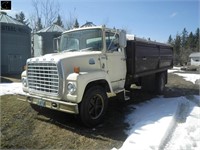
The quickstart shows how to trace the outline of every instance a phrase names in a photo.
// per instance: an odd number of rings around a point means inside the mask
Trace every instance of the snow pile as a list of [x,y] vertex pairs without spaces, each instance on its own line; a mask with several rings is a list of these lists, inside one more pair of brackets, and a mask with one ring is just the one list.
[[200,80],[200,75],[199,74],[195,74],[181,73],[173,73],[179,76],[181,76],[187,81],[189,81],[193,83],[194,85],[196,81],[196,80]]
[[0,96],[10,94],[23,94],[24,93],[22,89],[22,83],[1,83],[0,86]]
[[171,139],[169,143],[166,147],[165,149],[168,150],[174,149],[179,150],[185,149],[190,150],[199,150],[200,148],[200,108],[195,105],[194,103],[190,103],[190,113],[185,123],[179,123],[174,133],[173,134]]
[[[174,138],[172,143],[167,145],[166,149],[199,149],[200,147],[200,121],[200,108],[195,105],[195,104],[184,97],[179,97],[177,98],[155,98],[145,103],[140,104],[131,106],[134,110],[127,116],[125,122],[129,124],[130,128],[126,132],[128,135],[128,137],[124,143],[120,150],[129,150],[135,149],[144,150],[153,149],[151,150],[158,149],[163,149],[169,141],[171,135],[175,135],[171,138]],[[179,121],[183,121],[183,124],[176,126]],[[196,96],[195,98],[200,99],[200,96]],[[174,129],[178,129],[177,130],[173,133]],[[190,116],[187,118],[188,114]],[[186,119],[188,120],[184,123]]]
[[[130,129],[125,132],[129,135],[128,137],[121,148],[121,150],[136,149],[141,149],[145,150],[150,149],[158,149],[159,146],[162,141],[162,137],[164,137],[167,131],[169,124],[172,123],[173,125],[173,117],[175,114],[177,110],[178,104],[178,100],[174,99],[170,99],[158,98],[157,99],[153,99],[147,103],[140,104],[136,106],[132,106],[132,107],[137,109],[128,115],[125,121],[127,123],[130,125]],[[168,109],[166,109],[166,105]]]

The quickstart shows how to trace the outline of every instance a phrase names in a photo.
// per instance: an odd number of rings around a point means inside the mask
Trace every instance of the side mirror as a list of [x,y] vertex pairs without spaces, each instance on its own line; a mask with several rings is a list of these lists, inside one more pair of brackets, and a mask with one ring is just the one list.
[[61,36],[58,37],[53,39],[53,48],[54,52],[59,52],[60,48],[60,42]]
[[119,45],[121,48],[125,48],[127,43],[126,40],[126,31],[122,30],[121,30],[119,34]]

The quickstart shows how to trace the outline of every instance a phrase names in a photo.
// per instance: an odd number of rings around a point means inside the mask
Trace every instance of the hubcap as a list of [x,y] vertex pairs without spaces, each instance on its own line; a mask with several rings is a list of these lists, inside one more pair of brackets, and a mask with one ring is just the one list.
[[96,119],[100,117],[103,111],[104,107],[104,101],[102,96],[98,94],[94,95],[90,100],[89,107],[89,113],[92,119]]

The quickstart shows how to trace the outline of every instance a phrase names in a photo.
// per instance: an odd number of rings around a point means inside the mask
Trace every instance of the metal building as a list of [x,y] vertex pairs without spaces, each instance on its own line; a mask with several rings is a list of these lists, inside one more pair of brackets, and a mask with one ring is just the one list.
[[0,49],[1,53],[1,74],[18,74],[22,72],[23,70],[23,66],[25,66],[26,62],[27,59],[31,57],[31,29],[27,26],[17,21],[11,17],[9,16],[4,12],[0,12],[0,17],[1,37],[0,35],[1,47]]
[[34,42],[34,57],[41,56],[46,54],[53,53],[56,48],[55,48],[56,46],[54,42],[54,39],[60,36],[61,36],[62,32],[66,31],[65,30],[65,29],[55,24],[52,25],[39,31],[35,33],[34,34],[33,40]]
[[192,66],[200,66],[200,52],[195,52],[193,54],[192,52],[189,56],[190,60]]

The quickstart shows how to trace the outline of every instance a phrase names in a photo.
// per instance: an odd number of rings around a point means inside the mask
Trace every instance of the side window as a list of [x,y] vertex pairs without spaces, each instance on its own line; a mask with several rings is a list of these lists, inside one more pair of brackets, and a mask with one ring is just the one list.
[[118,34],[113,33],[109,32],[106,32],[106,45],[107,51],[118,51],[119,49],[119,38]]

